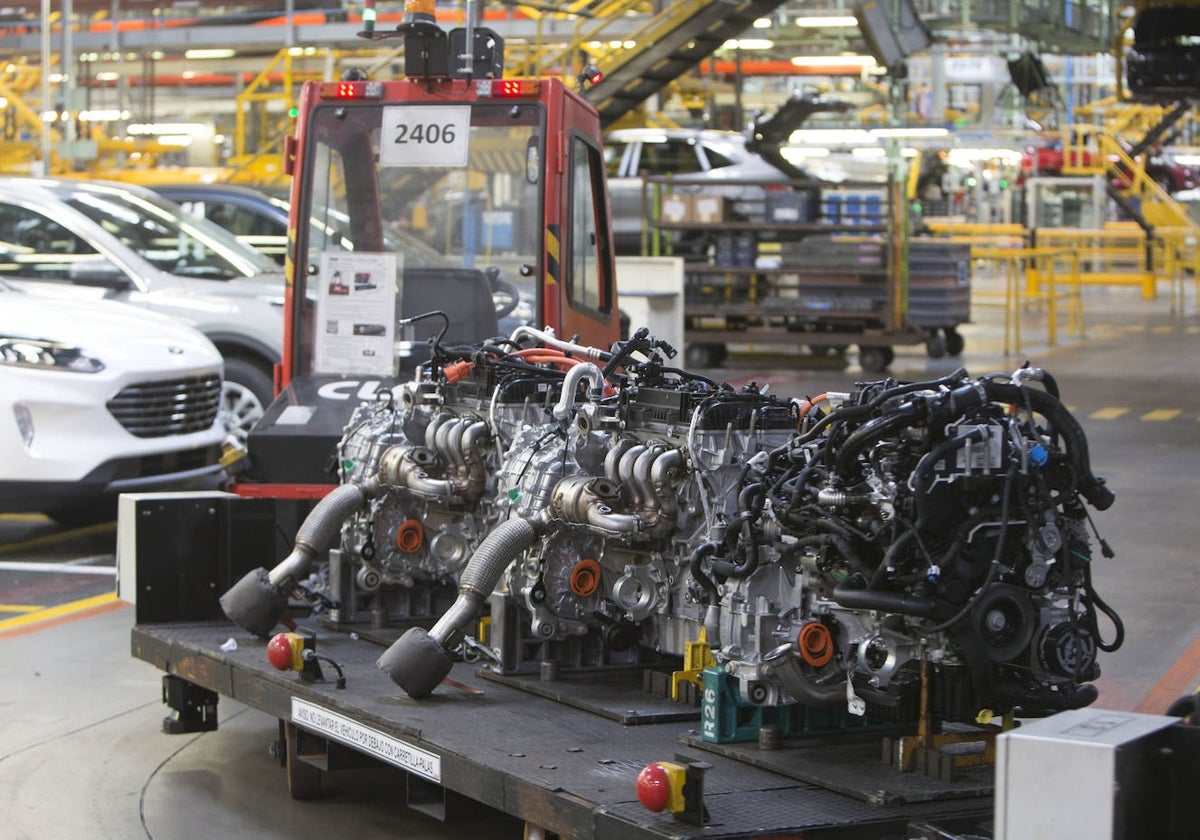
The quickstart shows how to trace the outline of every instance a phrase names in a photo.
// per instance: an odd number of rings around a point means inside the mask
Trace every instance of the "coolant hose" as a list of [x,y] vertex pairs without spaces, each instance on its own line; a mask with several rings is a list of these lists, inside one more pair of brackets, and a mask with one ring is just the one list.
[[456,601],[428,632],[421,628],[411,628],[386,650],[376,664],[413,699],[428,697],[449,672],[452,664],[450,652],[485,600],[490,596],[506,567],[532,545],[542,529],[541,522],[517,518],[507,520],[499,525],[480,543],[463,572]]
[[345,484],[336,488],[322,499],[306,517],[299,530],[291,553],[269,572],[260,567],[247,573],[218,600],[227,617],[252,634],[265,638],[278,623],[286,607],[288,594],[298,580],[307,575],[312,562],[318,554],[325,550],[339,532],[342,524],[347,518],[362,508],[374,492],[374,485]]
[[592,392],[599,394],[604,388],[604,378],[599,368],[591,362],[575,365],[566,373],[559,400],[553,408],[553,415],[556,419],[563,420],[570,416],[575,399],[578,383],[585,378],[589,380]]

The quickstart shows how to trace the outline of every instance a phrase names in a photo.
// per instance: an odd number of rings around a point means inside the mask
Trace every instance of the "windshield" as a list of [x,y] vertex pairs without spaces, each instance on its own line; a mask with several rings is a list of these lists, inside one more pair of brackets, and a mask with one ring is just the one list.
[[249,249],[233,236],[216,225],[195,217],[173,204],[123,188],[80,185],[65,198],[66,203],[90,218],[106,231],[157,268],[175,275],[216,279],[230,279],[253,276],[278,269],[272,261]]
[[[536,299],[532,278],[540,276],[544,110],[537,103],[498,104],[332,104],[315,108],[307,133],[305,189],[297,217],[311,220],[298,232],[297,253],[303,255],[293,299],[311,301],[297,324],[293,373],[363,373],[395,375],[428,357],[427,339],[439,335],[447,343],[475,342],[502,334],[534,319]],[[410,323],[409,318],[433,312],[445,313]]]

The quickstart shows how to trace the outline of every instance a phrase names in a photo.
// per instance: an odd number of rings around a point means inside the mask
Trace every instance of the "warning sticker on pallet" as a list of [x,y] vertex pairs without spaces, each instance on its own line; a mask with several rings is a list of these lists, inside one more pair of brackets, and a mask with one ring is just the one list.
[[292,722],[306,729],[319,733],[381,760],[434,782],[441,783],[441,769],[440,756],[418,748],[370,727],[366,726],[338,713],[294,697],[291,698]]

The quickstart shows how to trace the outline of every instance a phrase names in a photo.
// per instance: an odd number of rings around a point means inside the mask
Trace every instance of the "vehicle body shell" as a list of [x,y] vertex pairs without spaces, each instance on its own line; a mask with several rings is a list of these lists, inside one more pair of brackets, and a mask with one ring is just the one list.
[[[191,488],[220,472],[219,449],[226,432],[218,416],[221,358],[215,347],[201,333],[168,317],[116,302],[51,300],[0,284],[0,387],[0,493],[0,510],[60,513],[90,507],[123,491]],[[95,370],[31,365],[13,361],[20,352],[11,342],[55,343],[68,357],[76,352]]]
[[72,300],[110,299],[133,304],[171,316],[205,333],[227,359],[226,423],[243,435],[273,395],[273,366],[280,361],[283,330],[283,277],[276,266],[215,225],[184,213],[178,206],[141,187],[125,184],[59,179],[0,177],[0,273],[28,292]]

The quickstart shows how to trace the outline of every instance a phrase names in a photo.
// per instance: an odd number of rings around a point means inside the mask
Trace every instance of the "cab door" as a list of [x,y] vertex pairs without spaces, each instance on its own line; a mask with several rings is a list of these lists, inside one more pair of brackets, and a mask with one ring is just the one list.
[[565,337],[579,336],[581,342],[606,349],[620,337],[616,294],[610,209],[606,184],[604,158],[599,139],[598,120],[590,106],[569,94],[565,97],[561,138],[560,193],[555,204],[560,210],[557,224],[549,225],[547,298],[546,321]]

